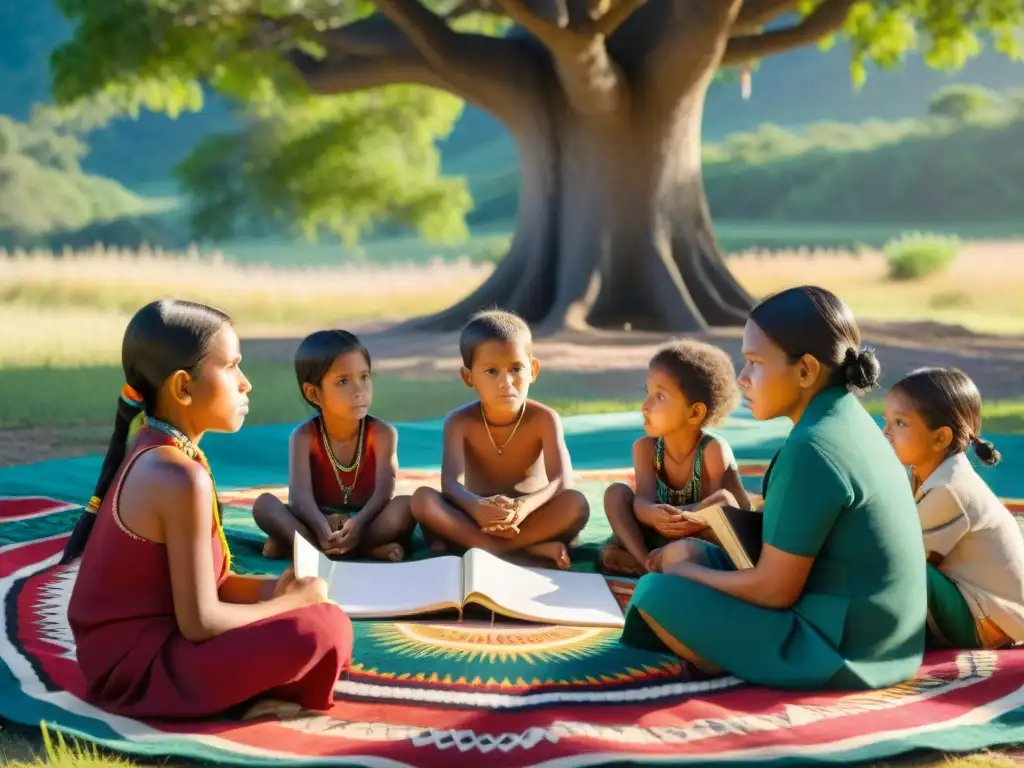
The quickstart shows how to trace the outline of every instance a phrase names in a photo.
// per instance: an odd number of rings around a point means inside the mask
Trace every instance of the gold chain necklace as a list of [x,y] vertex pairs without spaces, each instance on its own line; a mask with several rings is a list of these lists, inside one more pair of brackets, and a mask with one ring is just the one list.
[[[360,421],[360,430],[353,464],[349,466],[342,465],[336,457],[331,447],[329,438],[321,416],[319,423],[323,443],[329,458],[336,481],[343,495],[343,504],[347,505],[351,493],[354,489],[358,481],[363,449],[366,424],[366,417]],[[355,472],[351,485],[344,484],[341,478],[340,472],[351,472]]]
[[481,401],[480,409],[487,434],[492,446],[496,451],[498,455],[503,455],[503,451],[509,444],[513,438],[525,414],[526,406],[525,402],[520,412],[519,416],[514,426],[510,435],[502,445],[498,446],[491,432],[490,427]]

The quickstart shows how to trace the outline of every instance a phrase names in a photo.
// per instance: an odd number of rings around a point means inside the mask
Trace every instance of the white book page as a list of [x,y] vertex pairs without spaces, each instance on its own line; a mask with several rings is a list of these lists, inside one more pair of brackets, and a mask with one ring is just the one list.
[[604,578],[597,574],[592,574],[524,567],[509,563],[481,549],[472,549],[465,554],[466,594],[476,593],[484,596],[520,619],[556,624],[571,625],[622,627],[624,622],[623,614]]
[[295,534],[293,542],[293,570],[296,578],[319,577],[330,583],[333,561],[326,557],[303,536]]
[[385,617],[410,615],[447,606],[461,606],[463,592],[461,559],[453,556],[403,563],[370,563],[333,561],[300,536],[295,536],[294,567],[296,577],[319,576],[328,582],[328,598],[336,603],[352,617]]

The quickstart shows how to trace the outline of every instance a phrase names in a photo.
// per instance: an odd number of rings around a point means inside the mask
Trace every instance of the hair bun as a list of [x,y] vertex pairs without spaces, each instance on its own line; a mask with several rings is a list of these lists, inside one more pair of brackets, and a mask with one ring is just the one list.
[[879,362],[870,348],[863,348],[859,351],[851,346],[847,351],[842,367],[845,380],[848,387],[859,392],[865,392],[878,386],[881,370]]
[[983,464],[990,467],[996,466],[1001,460],[1001,454],[995,447],[992,442],[976,436],[972,436],[971,441],[976,455]]

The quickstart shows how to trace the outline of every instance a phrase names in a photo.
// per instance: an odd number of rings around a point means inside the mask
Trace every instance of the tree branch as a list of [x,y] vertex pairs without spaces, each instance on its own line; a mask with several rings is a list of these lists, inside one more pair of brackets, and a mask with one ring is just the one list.
[[825,0],[799,23],[789,27],[756,35],[745,35],[731,38],[728,42],[721,62],[721,66],[735,66],[752,62],[763,57],[785,52],[811,44],[841,29],[851,8],[858,0]]
[[458,35],[449,27],[445,21],[423,5],[419,0],[377,0],[376,4],[379,11],[406,35],[413,45],[423,56],[430,65],[443,69],[448,62],[450,49]]
[[400,83],[425,85],[445,90],[454,90],[419,54],[404,56],[362,57],[353,56],[329,57],[324,60],[317,60],[296,51],[288,58],[311,91],[321,95],[335,95]]
[[493,0],[461,0],[443,15],[444,20],[449,22],[457,20],[474,13],[483,12],[494,13],[494,4]]
[[375,14],[338,28],[330,29],[322,33],[321,37],[325,46],[332,50],[358,56],[376,56],[393,55],[398,52],[409,53],[415,50],[407,36],[387,18],[379,14]]
[[757,30],[784,13],[796,10],[799,4],[799,0],[745,0],[734,23],[733,28],[733,33],[746,32]]
[[521,0],[497,0],[500,5],[510,19],[540,41],[550,49],[558,45],[568,31],[537,15]]
[[636,11],[645,4],[646,0],[619,0],[602,15],[592,21],[584,27],[584,31],[590,34],[599,35],[608,38]]

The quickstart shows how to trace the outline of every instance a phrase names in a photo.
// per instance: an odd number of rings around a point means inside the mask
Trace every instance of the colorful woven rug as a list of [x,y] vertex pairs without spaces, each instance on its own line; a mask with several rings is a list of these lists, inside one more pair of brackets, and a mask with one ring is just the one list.
[[[54,565],[82,503],[79,495],[68,502],[39,493],[0,499],[0,589],[5,630],[0,636],[0,717],[23,724],[48,726],[124,753],[250,765],[265,763],[394,766],[475,766],[488,758],[500,766],[735,763],[845,763],[884,758],[919,748],[965,751],[1024,741],[1024,654],[1011,652],[931,653],[915,679],[890,690],[857,694],[801,695],[748,686],[733,678],[702,679],[674,656],[621,647],[616,631],[481,620],[357,621],[354,667],[337,683],[335,705],[327,714],[257,706],[241,718],[187,722],[144,722],[108,715],[85,702],[65,612],[76,569]],[[216,467],[228,510],[225,518],[236,566],[242,572],[276,572],[284,566],[259,557],[262,538],[250,520],[251,499],[283,478],[255,462],[239,468],[226,450]],[[590,570],[607,529],[599,508],[608,481],[631,480],[626,470],[592,470],[582,473],[581,489],[589,496],[595,514],[573,556],[575,569]],[[438,479],[430,465],[402,473],[399,493]],[[745,481],[756,489],[765,464],[762,457],[744,462]],[[61,477],[50,476],[46,486],[63,489],[80,468],[68,462]],[[613,591],[624,604],[633,588],[631,580],[609,580]],[[256,473],[271,481],[257,488],[236,481]],[[0,494],[12,472],[0,470]]]

